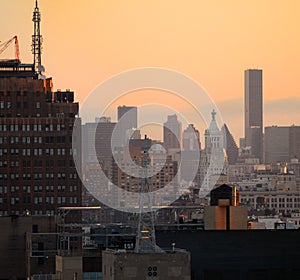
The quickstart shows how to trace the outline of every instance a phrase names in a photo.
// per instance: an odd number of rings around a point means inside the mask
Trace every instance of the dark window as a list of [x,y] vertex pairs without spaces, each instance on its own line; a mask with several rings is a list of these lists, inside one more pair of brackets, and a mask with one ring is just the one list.
[[34,224],[32,226],[32,233],[38,233],[38,225]]

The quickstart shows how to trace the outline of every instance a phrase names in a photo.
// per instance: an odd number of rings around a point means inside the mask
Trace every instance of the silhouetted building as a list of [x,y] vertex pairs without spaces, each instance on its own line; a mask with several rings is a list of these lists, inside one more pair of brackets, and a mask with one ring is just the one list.
[[[0,61],[0,215],[54,215],[59,206],[76,206],[81,205],[81,183],[75,165],[75,159],[80,170],[81,154],[78,149],[73,149],[72,143],[80,148],[81,142],[81,120],[77,116],[79,104],[74,102],[74,92],[69,90],[53,92],[52,78],[47,78],[41,73],[45,70],[41,63],[42,37],[40,30],[41,14],[36,0],[32,19],[34,26],[34,34],[32,38],[32,44],[33,64],[22,64],[19,59]],[[15,36],[15,50],[18,57],[18,44]]]
[[262,74],[262,70],[254,69],[250,69],[245,71],[245,97],[244,101],[245,107],[245,146],[251,146],[251,152],[254,157],[259,158],[261,163],[263,159],[263,93]]
[[290,159],[295,158],[296,158],[300,159],[300,126],[294,126],[294,125],[290,127],[289,142],[289,155]]
[[181,124],[178,120],[176,114],[168,116],[167,122],[164,123],[163,132],[163,138],[164,146],[167,150],[170,149],[180,149],[181,143]]
[[133,129],[136,129],[138,125],[137,122],[137,107],[122,105],[124,106],[118,106],[118,128],[116,136],[117,146],[122,146],[126,145],[126,141],[132,137],[130,135],[133,131]]
[[234,188],[225,184],[222,185],[214,189],[210,192],[210,206],[217,206],[220,204],[220,200],[227,200],[226,203],[228,205],[237,206],[239,202],[237,192]]
[[55,260],[57,237],[55,233],[56,231],[55,216],[18,216],[14,215],[9,217],[0,217],[1,226],[0,231],[0,244],[1,248],[0,263],[0,279],[28,279],[33,275],[42,272],[45,274],[54,274],[55,268]]
[[35,215],[54,215],[57,207],[69,205],[74,206],[81,204],[81,183],[74,164],[73,156],[81,158],[72,147],[72,142],[80,143],[81,138],[72,138],[73,126],[76,119],[77,129],[80,136],[80,119],[76,118],[78,109],[78,103],[74,103],[74,93],[68,90],[63,92],[59,91],[52,93],[52,79],[50,78],[44,80],[38,79],[34,71],[24,70],[21,66],[14,68],[0,64],[2,73],[0,80],[0,200],[0,215],[22,215],[28,213]]
[[191,174],[190,174],[194,167],[198,168],[193,181],[197,187],[201,185],[200,166],[200,156],[201,150],[200,135],[199,131],[195,128],[193,124],[189,124],[187,128],[183,131],[182,136],[182,144],[181,159],[185,161],[181,169],[181,178],[185,179],[190,180]]
[[225,140],[224,147],[226,151],[228,163],[230,164],[234,164],[237,162],[238,156],[238,148],[236,143],[226,124],[225,124],[221,127]]
[[210,192],[210,206],[205,207],[204,212],[204,226],[205,230],[247,230],[247,214],[248,214],[246,206],[239,206],[239,197],[238,192],[235,187],[231,187],[225,184],[223,184]]
[[272,126],[268,127],[265,127],[265,163],[275,163],[279,162],[284,163],[289,162],[293,158],[300,158],[300,126]]
[[122,117],[126,116],[127,121],[129,122],[128,125],[129,128],[137,128],[137,107],[132,106],[128,106],[122,105],[124,106],[118,106],[118,122]]
[[273,126],[269,127],[265,127],[265,162],[267,163],[288,162],[289,160],[289,127],[282,127]]
[[111,140],[112,134],[116,124],[115,122],[111,122],[110,118],[106,117],[98,118],[95,123],[87,123],[82,126],[83,155],[83,162],[84,164],[97,162],[103,166],[103,169],[107,169],[111,167],[112,155]]
[[189,124],[187,128],[183,131],[182,136],[182,143],[183,151],[196,151],[201,149],[200,136],[199,131],[195,128],[193,124]]
[[174,248],[173,250],[166,251],[162,253],[139,253],[116,250],[107,250],[102,252],[102,264],[103,280],[125,280],[130,279],[134,280],[147,279],[182,280],[182,279],[189,280],[191,279],[190,253],[182,249],[178,250]]

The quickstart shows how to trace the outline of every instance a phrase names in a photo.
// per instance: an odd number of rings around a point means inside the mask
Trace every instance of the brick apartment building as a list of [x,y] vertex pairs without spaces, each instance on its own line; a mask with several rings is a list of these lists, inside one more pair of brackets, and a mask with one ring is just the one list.
[[18,61],[0,62],[0,215],[54,215],[57,208],[63,206],[76,206],[81,205],[81,183],[75,167],[73,156],[72,141],[80,141],[80,139],[72,139],[73,123],[80,124],[80,119],[76,118],[79,104],[74,102],[74,93],[68,90],[64,92],[52,92],[52,78],[39,79],[32,64],[22,64]]

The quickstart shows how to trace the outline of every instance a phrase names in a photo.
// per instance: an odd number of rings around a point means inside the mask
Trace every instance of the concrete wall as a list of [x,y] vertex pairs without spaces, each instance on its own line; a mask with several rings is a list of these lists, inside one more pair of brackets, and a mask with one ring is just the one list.
[[109,251],[104,251],[102,256],[103,260],[102,268],[103,274],[103,280],[133,280],[150,279],[173,280],[190,280],[190,254],[185,250],[165,253],[159,253],[137,254],[132,252],[124,253],[119,253],[116,251],[107,250]]
[[72,280],[82,280],[83,278],[82,263],[82,256],[56,256],[56,274],[58,275],[58,279],[61,280],[69,279]]
[[171,247],[172,242],[176,243],[176,247],[184,248],[188,250],[191,254],[192,279],[210,280],[221,279],[241,280],[276,279],[300,279],[300,270],[299,266],[300,252],[300,234],[299,230],[281,230],[269,231],[265,230],[241,231],[237,230],[229,231],[167,231],[156,231],[156,238],[157,242],[160,247]]
[[26,244],[26,239],[30,241],[30,235],[34,225],[38,232],[53,232],[56,230],[54,221],[54,217],[20,216],[12,216],[10,217],[0,217],[0,221],[1,225],[0,230],[0,246],[1,250],[0,259],[0,279],[11,279],[9,278],[25,279],[27,275],[41,272],[46,273],[53,273],[54,269],[54,260],[45,256],[30,258],[30,244]]

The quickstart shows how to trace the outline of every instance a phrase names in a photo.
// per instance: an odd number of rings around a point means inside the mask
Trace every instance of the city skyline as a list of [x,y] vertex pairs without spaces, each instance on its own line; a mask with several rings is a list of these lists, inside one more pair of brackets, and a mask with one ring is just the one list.
[[[107,3],[91,1],[85,6],[76,1],[48,2],[41,0],[39,4],[42,14],[41,31],[44,39],[42,63],[46,69],[46,75],[55,78],[54,89],[70,87],[76,92],[80,105],[93,88],[110,76],[129,69],[146,66],[156,66],[174,69],[188,75],[204,86],[222,112],[224,122],[228,124],[236,140],[243,136],[243,70],[250,68],[259,68],[264,70],[264,126],[273,125],[298,125],[300,100],[299,95],[300,86],[297,82],[297,68],[300,58],[297,48],[299,44],[297,11],[300,5],[296,0],[284,3],[277,1],[252,2],[251,5],[244,3],[223,3],[191,2],[189,6],[179,2],[149,3],[139,3],[135,1],[126,4],[121,2]],[[3,24],[11,27],[0,30],[0,39],[3,43],[17,33],[19,37],[22,62],[32,62],[31,49],[32,22],[26,19],[31,17],[34,1],[3,0],[0,13]],[[123,104],[137,106],[132,98]],[[9,49],[1,57],[12,56]],[[14,21],[9,20],[14,15]]]
[[[223,279],[299,279],[300,273],[298,262],[300,251],[299,233],[300,225],[300,163],[299,86],[296,82],[299,53],[295,44],[298,20],[296,10],[298,2],[291,0],[287,3],[254,0],[248,3],[239,1],[192,1],[184,3],[178,0],[150,1],[89,1],[84,3],[78,0],[51,1],[39,0],[2,0],[0,15],[4,27],[0,31],[0,39],[15,28],[21,32],[0,43],[0,243],[1,250],[0,279],[39,279],[58,280],[71,279],[136,280],[157,278],[166,280]],[[19,42],[31,38],[32,56],[19,56]],[[27,23],[31,15],[33,29],[28,37]],[[33,13],[27,15],[28,2],[32,2]],[[240,148],[235,144],[240,136]],[[239,93],[240,81],[244,86]]]

